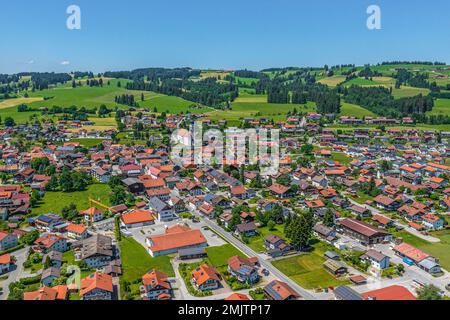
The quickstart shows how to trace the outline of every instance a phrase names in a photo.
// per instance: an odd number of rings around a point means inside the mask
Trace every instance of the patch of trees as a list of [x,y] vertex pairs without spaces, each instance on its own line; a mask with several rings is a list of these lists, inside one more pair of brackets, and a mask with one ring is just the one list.
[[90,80],[88,79],[86,83],[88,85],[86,86],[93,87],[103,87],[103,80],[101,77],[100,79],[96,80],[98,79],[90,79]]
[[88,78],[94,78],[94,76],[93,72],[82,72],[76,71],[72,73],[74,74],[73,75],[74,79],[79,79],[87,77]]
[[309,242],[312,236],[312,229],[314,225],[313,216],[312,212],[306,211],[308,212],[297,212],[293,216],[286,219],[285,228],[285,234],[286,238],[290,240],[291,245],[298,250],[306,250],[309,246]]
[[22,104],[18,106],[17,109],[18,112],[28,112],[33,110],[32,108],[24,104]]
[[33,89],[36,90],[41,90],[48,89],[50,85],[55,85],[59,83],[64,83],[68,81],[72,80],[72,78],[69,74],[65,73],[53,73],[55,72],[50,73],[46,72],[47,73],[24,73],[19,75],[24,76],[31,76],[31,80],[33,84]]
[[169,79],[188,79],[195,76],[200,76],[201,72],[200,70],[196,70],[189,68],[177,68],[173,69],[159,68],[143,68],[130,71],[125,71],[105,72],[104,75],[105,77],[118,78],[123,78],[133,80],[145,80],[153,82],[158,82],[162,80]]
[[36,174],[45,174],[50,176],[54,174],[55,174],[56,170],[55,166],[51,164],[50,160],[48,158],[44,157],[45,158],[36,158],[32,159],[30,166],[33,170],[34,169]]
[[383,75],[379,72],[373,71],[369,66],[365,66],[365,68],[360,71],[358,75],[359,75],[359,77],[369,78],[374,77],[381,76]]
[[84,191],[91,182],[92,184],[92,178],[85,172],[70,171],[66,168],[59,174],[54,174],[49,181],[46,186],[46,191],[58,191],[67,192]]
[[381,65],[398,65],[402,64],[424,65],[437,65],[435,66],[442,65],[446,65],[446,63],[445,62],[441,62],[419,61],[384,61],[386,62],[382,62]]
[[268,92],[268,100],[267,98],[268,103],[271,103],[286,104],[290,103],[290,99],[289,92],[285,86],[273,85],[269,87]]
[[239,70],[234,72],[234,74],[236,77],[249,78],[261,79],[262,78],[267,79],[268,77],[268,75],[264,73],[260,72],[251,71],[244,69],[246,70]]
[[128,105],[128,106],[137,107],[138,105],[135,99],[134,95],[124,94],[115,97],[115,102],[119,104]]
[[177,96],[189,101],[195,102],[212,107],[222,107],[227,106],[239,95],[238,86],[231,83],[220,83],[214,78],[208,78],[198,81],[193,81],[184,79],[166,79],[158,82],[138,80],[127,84],[127,89],[132,90],[151,91],[171,96]]

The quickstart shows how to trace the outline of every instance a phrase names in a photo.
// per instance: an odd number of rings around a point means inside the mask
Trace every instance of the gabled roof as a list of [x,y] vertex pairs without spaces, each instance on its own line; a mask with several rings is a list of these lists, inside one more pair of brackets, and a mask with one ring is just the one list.
[[113,286],[112,277],[109,275],[99,272],[95,272],[87,277],[83,279],[82,278],[81,285],[80,296],[84,296],[86,294],[92,291],[92,290],[99,289],[104,291],[113,292]]

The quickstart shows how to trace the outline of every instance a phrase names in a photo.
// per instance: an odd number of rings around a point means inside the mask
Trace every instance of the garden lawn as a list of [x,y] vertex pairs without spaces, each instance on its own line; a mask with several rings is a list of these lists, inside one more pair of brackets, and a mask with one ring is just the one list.
[[230,244],[225,244],[225,245],[213,247],[209,247],[205,248],[206,251],[208,255],[208,259],[211,264],[216,268],[229,265],[228,264],[228,259],[233,256],[237,255],[241,257],[246,257],[244,254],[232,245]]
[[32,209],[32,213],[35,215],[50,213],[61,214],[62,209],[72,203],[76,205],[78,210],[84,210],[89,208],[89,197],[108,206],[110,205],[109,196],[111,192],[109,185],[105,184],[92,184],[84,191],[66,193],[62,192],[46,192],[38,207]]
[[152,258],[142,245],[132,238],[122,237],[120,244],[120,248],[123,272],[123,280],[131,282],[141,279],[143,275],[152,270],[155,269],[164,273],[171,277],[175,276],[170,260],[170,256],[163,256]]
[[278,260],[272,262],[273,265],[305,289],[326,288],[330,286],[334,286],[345,285],[351,282],[347,279],[337,279],[323,268],[323,264],[326,260],[323,256],[324,252],[328,249],[326,245],[320,242],[313,245],[314,249],[312,252],[297,256]]
[[249,242],[248,246],[254,250],[258,252],[266,251],[266,249],[264,246],[264,238],[268,235],[273,234],[278,236],[282,238],[284,238],[283,225],[275,225],[274,230],[270,230],[267,226],[260,228],[257,229],[258,234],[259,235],[248,238]]

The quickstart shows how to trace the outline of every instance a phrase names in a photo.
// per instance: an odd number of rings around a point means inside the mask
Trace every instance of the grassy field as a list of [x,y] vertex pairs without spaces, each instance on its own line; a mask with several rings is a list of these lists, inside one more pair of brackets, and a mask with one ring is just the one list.
[[326,250],[328,250],[327,246],[320,242],[313,245],[314,249],[311,253],[301,255],[274,261],[272,264],[293,280],[306,289],[323,288],[342,285],[349,284],[349,280],[336,278],[325,270],[322,265],[325,261],[323,255]]
[[343,116],[354,116],[359,118],[363,118],[365,116],[376,116],[374,113],[362,107],[357,105],[344,102],[342,102],[340,115]]
[[426,113],[428,115],[450,115],[450,99],[437,99],[436,101],[435,99],[433,110]]
[[248,238],[249,242],[248,246],[252,248],[254,250],[258,252],[267,251],[265,247],[264,246],[264,238],[268,235],[272,234],[282,237],[280,238],[284,238],[283,226],[281,225],[276,225],[274,229],[275,230],[271,230],[266,226],[267,227],[258,228],[257,233],[258,231],[258,235],[253,237]]
[[331,159],[335,161],[342,163],[340,164],[348,165],[352,160],[352,158],[351,158],[344,153],[340,152],[332,152],[332,154]]
[[295,107],[298,111],[307,112],[315,111],[315,104],[310,102],[305,105],[281,104],[271,104],[267,103],[267,95],[259,95],[243,94],[234,101],[232,105],[232,110],[223,111],[219,110],[208,113],[208,119],[215,121],[224,119],[232,123],[229,124],[236,125],[242,118],[249,117],[257,118],[266,117],[278,121],[285,120],[288,112],[293,111]]
[[215,267],[222,267],[228,265],[228,259],[233,256],[237,255],[242,257],[246,257],[244,254],[232,245],[230,244],[226,244],[221,246],[215,247],[209,247],[205,248],[205,249],[208,254],[208,259],[211,264]]
[[123,273],[123,280],[131,282],[142,278],[144,274],[154,269],[158,270],[165,273],[170,277],[174,277],[175,275],[170,260],[170,256],[162,256],[154,258],[149,255],[145,248],[132,238],[123,237],[120,243],[120,245]]
[[69,141],[72,142],[78,142],[83,146],[87,148],[90,148],[98,145],[104,141],[103,139],[73,139]]
[[20,98],[8,99],[1,102],[0,103],[0,109],[5,109],[21,105],[22,104],[28,104],[39,101],[43,100],[43,98],[39,97],[36,97],[32,98]]
[[50,213],[61,214],[61,209],[73,203],[76,205],[78,210],[83,210],[89,208],[89,196],[108,206],[110,205],[109,196],[111,189],[107,184],[94,184],[89,186],[87,190],[78,192],[67,193],[59,192],[46,192],[38,208],[32,208],[32,213],[36,215]]
[[[34,114],[40,115],[39,111],[21,112],[17,112],[17,106],[24,103],[28,105],[33,109],[38,109],[42,107],[50,108],[54,106],[69,107],[75,105],[81,107],[91,108],[98,107],[103,104],[110,108],[117,106],[127,109],[129,106],[115,104],[115,97],[122,94],[133,94],[140,107],[157,108],[158,112],[162,112],[169,111],[170,113],[191,112],[196,112],[190,107],[195,104],[181,98],[169,96],[152,92],[145,92],[123,89],[129,80],[123,79],[111,79],[109,85],[106,84],[102,87],[89,87],[85,86],[74,88],[67,84],[62,85],[42,91],[28,92],[30,98],[22,98],[6,100],[0,103],[0,116],[3,118],[10,116],[18,123],[24,123],[30,120],[30,116]],[[108,118],[91,117],[97,126],[115,126],[114,119],[104,120]],[[144,93],[144,101],[141,101],[141,94]],[[121,87],[117,87],[118,82],[121,82]]]
[[393,88],[392,95],[393,93],[394,98],[398,99],[399,98],[415,96],[420,94],[424,95],[428,95],[430,91],[429,89],[422,88],[418,88],[406,86],[401,86],[399,90],[394,87]]
[[346,77],[345,76],[335,75],[337,76],[328,77],[321,79],[318,82],[322,84],[327,85],[331,87],[335,87],[339,84],[345,81]]
[[415,236],[405,231],[400,231],[395,233],[395,236],[403,238],[404,242],[408,243],[439,259],[441,265],[445,270],[450,270],[450,254],[449,256],[450,248],[450,230],[435,231],[431,235],[439,238],[442,241],[438,243],[431,243]]

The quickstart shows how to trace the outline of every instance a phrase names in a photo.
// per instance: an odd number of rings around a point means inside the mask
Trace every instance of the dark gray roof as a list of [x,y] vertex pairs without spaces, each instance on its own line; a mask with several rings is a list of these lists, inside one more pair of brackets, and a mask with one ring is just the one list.
[[338,299],[343,300],[363,300],[362,296],[354,290],[347,286],[340,286],[334,289],[334,294]]

